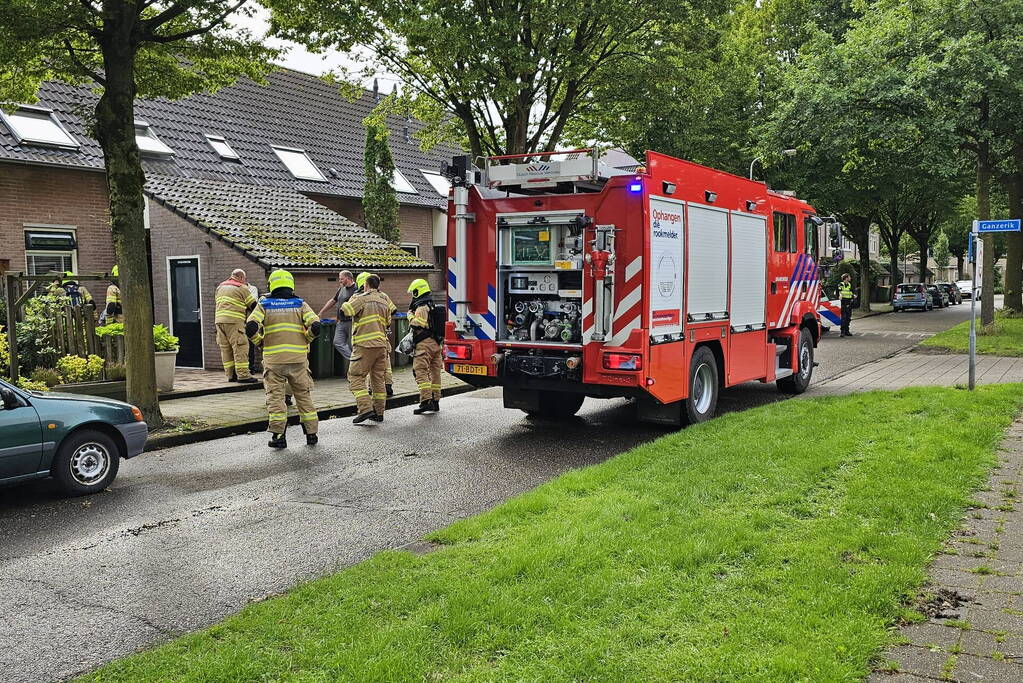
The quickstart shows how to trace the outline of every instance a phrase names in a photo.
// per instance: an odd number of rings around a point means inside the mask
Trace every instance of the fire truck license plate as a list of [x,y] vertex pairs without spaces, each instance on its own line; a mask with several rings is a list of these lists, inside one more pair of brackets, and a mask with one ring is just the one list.
[[456,374],[481,375],[487,375],[487,367],[484,365],[456,364],[452,364],[452,372]]

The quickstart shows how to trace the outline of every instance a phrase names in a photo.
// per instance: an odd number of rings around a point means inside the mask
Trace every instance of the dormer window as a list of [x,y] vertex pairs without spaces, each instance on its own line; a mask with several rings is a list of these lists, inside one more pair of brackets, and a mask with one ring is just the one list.
[[326,182],[326,179],[315,165],[309,158],[304,150],[300,149],[272,146],[273,151],[294,177],[298,179]]
[[420,169],[420,171],[425,178],[438,193],[439,194],[444,197],[448,197],[451,184],[449,179],[438,173]]
[[418,194],[418,192],[415,188],[399,170],[395,169],[391,181],[391,185],[395,191],[403,193],[414,193]]
[[239,157],[223,136],[206,134],[205,138],[216,153],[224,160],[238,161]]
[[48,146],[69,149],[77,149],[81,146],[62,125],[52,110],[40,107],[23,106],[8,115],[0,110],[0,118],[19,144]]
[[150,155],[161,156],[170,156],[174,155],[174,151],[160,140],[149,123],[141,120],[135,120],[136,142],[141,153]]

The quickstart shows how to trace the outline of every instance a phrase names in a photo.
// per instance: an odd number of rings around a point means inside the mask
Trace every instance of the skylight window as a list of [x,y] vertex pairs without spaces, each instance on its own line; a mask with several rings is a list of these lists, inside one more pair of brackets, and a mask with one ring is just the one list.
[[208,142],[213,149],[222,159],[231,160],[239,160],[239,157],[223,136],[207,134],[205,136]]
[[315,165],[309,158],[304,150],[273,146],[272,148],[274,152],[295,178],[300,179],[326,182],[326,179]]
[[451,186],[450,180],[442,175],[437,173],[424,170],[419,170],[431,185],[441,196],[446,197],[449,195],[449,190]]
[[32,144],[76,149],[81,146],[64,128],[51,110],[34,107],[22,107],[7,115],[0,110],[0,118],[20,144]]
[[159,138],[148,123],[137,119],[135,123],[136,138],[136,142],[141,153],[146,154],[165,156],[169,156],[174,155],[174,151],[159,139]]
[[419,193],[415,188],[399,170],[395,169],[392,178],[391,185],[397,192],[408,193]]

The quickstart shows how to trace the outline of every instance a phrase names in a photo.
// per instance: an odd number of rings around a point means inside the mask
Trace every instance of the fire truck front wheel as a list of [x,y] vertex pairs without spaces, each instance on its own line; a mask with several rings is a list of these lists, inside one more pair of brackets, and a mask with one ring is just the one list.
[[778,380],[777,385],[782,392],[792,394],[800,394],[806,391],[811,381],[814,360],[813,335],[807,328],[803,327],[800,331],[797,350],[798,368],[792,375]]
[[683,401],[682,419],[685,426],[703,422],[713,417],[716,407],[720,383],[717,361],[713,352],[707,346],[696,348],[691,360],[689,372],[689,398]]

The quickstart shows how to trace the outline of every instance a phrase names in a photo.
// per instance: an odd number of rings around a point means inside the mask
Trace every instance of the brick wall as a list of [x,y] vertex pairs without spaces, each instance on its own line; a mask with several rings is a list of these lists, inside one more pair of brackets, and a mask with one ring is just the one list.
[[[0,259],[8,262],[12,271],[26,271],[25,244],[25,225],[38,224],[76,228],[78,271],[109,271],[115,263],[112,237],[109,225],[107,190],[104,173],[4,163],[0,167]],[[101,305],[108,282],[88,282],[87,287]]]
[[266,270],[248,257],[154,201],[149,200],[154,299],[154,315],[156,322],[170,326],[168,303],[168,258],[198,255],[201,283],[201,316],[203,332],[203,356],[206,369],[222,369],[219,348],[216,343],[215,318],[215,293],[217,285],[228,278],[233,269],[240,268],[246,271],[249,282],[257,287],[262,295],[266,290]]
[[[401,243],[419,244],[419,257],[426,262],[436,265],[433,240],[433,209],[421,207],[401,205],[399,209]],[[360,225],[364,225],[364,215],[361,201],[354,198],[345,198],[322,195],[308,195],[314,200]],[[440,264],[440,269],[427,277],[434,292],[442,291],[446,284],[445,274],[446,264]]]

